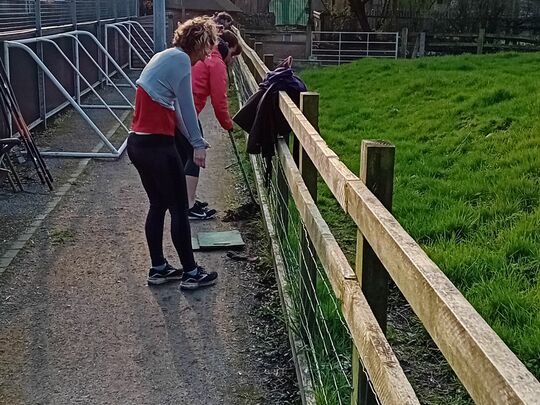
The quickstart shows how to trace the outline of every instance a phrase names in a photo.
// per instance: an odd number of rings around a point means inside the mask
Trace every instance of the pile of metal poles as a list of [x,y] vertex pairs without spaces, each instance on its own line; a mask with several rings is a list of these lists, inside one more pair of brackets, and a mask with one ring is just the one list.
[[50,190],[53,190],[53,178],[47,167],[45,162],[38,149],[27,125],[23,117],[17,101],[12,87],[9,81],[2,61],[0,61],[0,109],[7,124],[11,120],[22,144],[26,150],[27,154],[27,158],[31,160],[42,184],[46,184]]

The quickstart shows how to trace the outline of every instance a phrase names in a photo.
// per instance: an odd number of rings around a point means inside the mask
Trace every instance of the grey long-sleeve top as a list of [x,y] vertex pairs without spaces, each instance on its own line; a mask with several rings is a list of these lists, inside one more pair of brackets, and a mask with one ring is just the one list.
[[205,145],[198,123],[192,92],[191,62],[189,57],[180,47],[167,49],[154,55],[145,68],[136,82],[154,101],[167,108],[175,111],[178,127],[187,130],[184,134],[194,149],[204,149]]

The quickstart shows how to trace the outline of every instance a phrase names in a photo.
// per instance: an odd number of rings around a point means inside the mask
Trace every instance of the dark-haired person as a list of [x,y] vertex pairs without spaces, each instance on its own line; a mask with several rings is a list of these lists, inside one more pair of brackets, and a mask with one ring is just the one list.
[[[191,80],[191,66],[209,56],[217,41],[217,26],[210,18],[198,17],[178,26],[174,34],[173,47],[154,55],[137,80],[136,102],[127,149],[128,155],[138,172],[150,202],[150,206],[146,220],[145,231],[151,259],[151,266],[147,280],[149,285],[157,285],[173,280],[181,280],[180,287],[186,289],[193,289],[214,284],[218,274],[214,272],[208,273],[195,262],[191,242],[191,232],[187,213],[188,205],[183,164],[175,143],[175,128],[181,123],[187,130],[186,136],[193,149],[193,162],[200,167],[205,167],[207,145],[202,136],[199,128],[192,95]],[[171,232],[172,240],[181,262],[184,271],[176,269],[168,263],[163,254],[163,235],[165,214],[168,209],[171,216]]]
[[234,21],[232,17],[229,13],[222,11],[223,12],[218,12],[214,14],[213,19],[220,29],[225,30],[230,30],[233,25]]
[[[197,115],[203,110],[209,97],[216,117],[224,130],[229,131],[233,129],[233,123],[229,113],[228,104],[228,77],[227,66],[243,51],[236,35],[230,31],[223,31],[220,35],[219,42],[209,57],[195,64],[192,69],[193,94]],[[207,208],[207,202],[202,202],[196,199],[196,192],[200,173],[200,169],[191,159],[187,159],[185,168],[189,205],[188,215],[190,219],[210,219],[215,216],[216,210]],[[189,148],[189,145],[184,145],[183,148]]]

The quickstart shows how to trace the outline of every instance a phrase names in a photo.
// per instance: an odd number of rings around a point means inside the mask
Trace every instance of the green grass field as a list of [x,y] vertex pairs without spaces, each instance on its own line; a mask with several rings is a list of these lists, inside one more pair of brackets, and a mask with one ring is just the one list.
[[[536,376],[540,376],[540,54],[507,53],[498,55],[442,57],[413,60],[364,60],[340,67],[308,70],[301,73],[310,90],[321,93],[320,133],[352,171],[359,173],[359,147],[361,139],[384,139],[396,144],[394,213],[397,218],[501,337]],[[326,188],[321,186],[319,206],[347,253],[353,258],[356,232],[352,221],[344,221],[344,216]]]

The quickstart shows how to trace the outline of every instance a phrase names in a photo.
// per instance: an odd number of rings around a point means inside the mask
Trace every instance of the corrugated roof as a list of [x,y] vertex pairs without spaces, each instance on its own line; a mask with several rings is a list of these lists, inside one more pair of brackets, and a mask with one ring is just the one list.
[[229,0],[167,0],[166,3],[167,8],[171,8],[180,9],[184,8],[187,10],[216,11],[237,12],[243,12],[238,7]]

